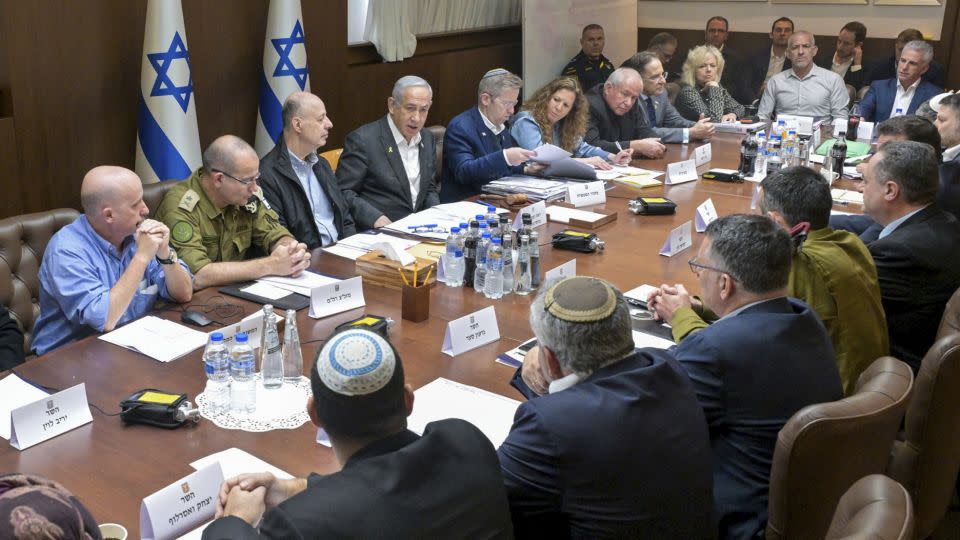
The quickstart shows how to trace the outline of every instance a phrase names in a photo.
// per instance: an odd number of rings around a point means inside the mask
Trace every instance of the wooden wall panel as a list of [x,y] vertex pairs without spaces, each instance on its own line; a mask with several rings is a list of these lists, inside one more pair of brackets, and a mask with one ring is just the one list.
[[17,146],[16,141],[14,121],[12,117],[0,118],[0,186],[2,186],[3,194],[0,198],[0,216],[5,217],[19,213],[19,206],[22,193],[19,177],[19,165],[16,153]]

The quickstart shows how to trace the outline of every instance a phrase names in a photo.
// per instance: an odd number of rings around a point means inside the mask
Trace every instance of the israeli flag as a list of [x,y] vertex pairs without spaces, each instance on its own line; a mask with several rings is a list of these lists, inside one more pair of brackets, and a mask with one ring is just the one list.
[[271,0],[269,9],[263,57],[263,68],[260,81],[261,93],[256,129],[255,148],[261,158],[272,149],[278,141],[282,131],[281,109],[283,103],[289,95],[297,91],[310,91],[302,16],[300,0]]
[[180,0],[149,0],[148,4],[142,57],[141,84],[138,107],[138,124],[136,154],[136,171],[143,183],[186,178],[201,165],[201,153],[189,55]]

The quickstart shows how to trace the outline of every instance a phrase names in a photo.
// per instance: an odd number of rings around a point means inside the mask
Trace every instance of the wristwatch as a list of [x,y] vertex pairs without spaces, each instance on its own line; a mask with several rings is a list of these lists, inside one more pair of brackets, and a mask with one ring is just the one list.
[[177,263],[178,259],[176,251],[172,248],[169,248],[169,255],[167,259],[161,258],[157,255],[155,257],[158,263],[166,265],[171,265]]

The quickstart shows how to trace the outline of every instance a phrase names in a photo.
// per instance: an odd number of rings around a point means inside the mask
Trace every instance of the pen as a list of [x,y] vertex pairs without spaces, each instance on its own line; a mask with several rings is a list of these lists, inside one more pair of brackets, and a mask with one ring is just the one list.
[[623,151],[623,147],[621,145],[619,141],[615,141],[616,146],[618,149],[618,150],[622,152]]
[[435,224],[423,224],[425,225],[421,225],[409,226],[406,228],[410,229],[433,228],[435,228],[439,225]]

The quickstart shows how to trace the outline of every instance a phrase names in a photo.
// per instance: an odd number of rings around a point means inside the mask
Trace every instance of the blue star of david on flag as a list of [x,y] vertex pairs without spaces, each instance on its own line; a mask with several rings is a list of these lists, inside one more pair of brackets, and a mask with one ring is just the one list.
[[178,32],[176,32],[167,51],[159,53],[148,53],[147,56],[157,75],[150,94],[151,97],[172,95],[180,105],[184,112],[187,112],[191,94],[193,89],[191,73],[188,82],[185,86],[176,86],[169,76],[168,71],[175,60],[184,59],[187,63],[189,73],[190,65],[189,54],[183,40]]
[[299,44],[305,45],[304,33],[300,21],[297,20],[289,38],[271,39],[272,44],[279,56],[279,61],[273,72],[273,77],[286,76],[290,76],[294,78],[301,90],[305,89],[308,72],[307,67],[297,68],[290,57],[294,45]]

